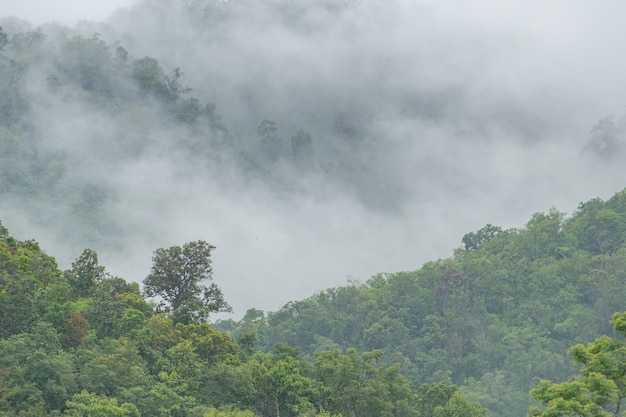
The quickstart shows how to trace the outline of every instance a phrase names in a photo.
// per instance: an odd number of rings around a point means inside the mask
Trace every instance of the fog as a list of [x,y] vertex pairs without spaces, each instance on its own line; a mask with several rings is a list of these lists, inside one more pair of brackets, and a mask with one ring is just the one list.
[[[523,227],[533,213],[554,208],[570,214],[580,202],[596,197],[607,199],[624,187],[626,170],[618,162],[594,158],[582,151],[591,138],[591,129],[602,116],[623,114],[626,62],[620,53],[626,45],[622,21],[626,6],[616,0],[592,4],[587,2],[405,1],[368,1],[339,11],[322,7],[280,8],[280,2],[255,3],[229,8],[219,21],[202,21],[179,10],[177,1],[154,1],[132,8],[133,2],[68,2],[50,9],[33,0],[0,7],[0,15],[15,15],[37,24],[53,20],[72,25],[85,18],[80,29],[87,36],[97,31],[108,43],[121,42],[133,58],[155,57],[168,69],[179,67],[185,72],[184,80],[202,102],[213,102],[224,122],[250,147],[261,120],[274,120],[285,143],[300,126],[311,132],[317,157],[333,161],[337,175],[312,175],[282,167],[298,186],[277,187],[265,179],[246,179],[237,169],[202,167],[173,150],[114,160],[99,157],[109,138],[121,135],[121,121],[78,103],[57,102],[35,105],[34,116],[48,128],[45,146],[62,148],[71,156],[73,173],[85,181],[103,184],[116,195],[101,206],[114,232],[86,240],[60,238],[65,232],[35,221],[19,205],[4,201],[0,218],[16,238],[35,238],[65,269],[87,244],[97,251],[107,270],[128,280],[141,281],[150,270],[152,250],[201,238],[214,244],[214,278],[239,318],[250,307],[274,311],[285,303],[352,280],[364,282],[375,273],[418,269],[427,261],[451,256],[464,234],[490,223],[506,228]],[[181,133],[174,128],[156,128],[149,133],[167,142]],[[42,94],[35,82],[30,89],[33,98]],[[61,207],[57,216],[70,215]]]
[[104,20],[117,9],[129,7],[137,2],[133,0],[57,0],[53,2],[46,0],[2,0],[0,3],[0,17],[8,17],[13,16],[27,21],[35,25],[39,25],[51,22],[56,22],[71,26],[75,25],[80,21],[86,20],[91,21],[100,21]]

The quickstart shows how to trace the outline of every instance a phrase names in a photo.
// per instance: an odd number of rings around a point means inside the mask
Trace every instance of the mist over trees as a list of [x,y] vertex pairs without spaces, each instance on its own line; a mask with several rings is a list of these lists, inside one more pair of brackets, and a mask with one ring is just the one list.
[[[464,242],[477,242],[467,236],[483,236],[478,244],[457,248],[453,257],[427,263],[418,270],[373,276],[367,283],[327,289],[303,300],[290,302],[275,313],[250,308],[241,321],[221,320],[211,326],[206,320],[225,306],[223,299],[216,305],[217,284],[200,285],[211,278],[211,246],[202,240],[156,250],[143,290],[146,295],[161,295],[170,309],[144,298],[138,284],[110,274],[92,249],[85,249],[68,270],[60,271],[54,258],[44,253],[35,240],[19,241],[0,224],[0,414],[43,416],[141,415],[223,417],[336,416],[483,417],[492,415],[533,416],[619,416],[624,394],[624,340],[626,312],[621,312],[625,295],[626,195],[625,189],[606,201],[595,199],[582,203],[570,218],[555,210],[534,214],[523,228],[503,230],[491,224],[462,238]],[[566,353],[581,367],[573,366]]]
[[233,311],[226,301],[220,289],[215,283],[211,283],[208,287],[204,284],[212,280],[211,252],[216,248],[204,241],[187,242],[181,247],[176,245],[166,249],[162,248],[156,250],[153,257],[153,265],[150,273],[143,281],[145,294],[150,297],[158,296],[165,301],[159,306],[162,310],[171,312],[174,322],[191,323],[208,321],[210,313],[227,312]]
[[[176,0],[140,1],[103,22],[79,22],[73,29],[52,22],[37,27],[16,18],[2,19],[2,210],[11,214],[11,231],[25,239],[32,235],[58,248],[57,258],[66,267],[81,247],[95,247],[102,258],[126,254],[122,263],[110,267],[139,282],[144,276],[153,247],[197,239],[199,230],[225,252],[218,265],[229,278],[222,289],[240,301],[260,293],[264,308],[276,308],[291,298],[287,293],[302,297],[322,287],[345,283],[346,275],[364,281],[373,273],[408,269],[434,258],[447,256],[460,235],[490,222],[509,227],[550,206],[573,206],[582,199],[608,195],[621,187],[619,104],[603,93],[602,100],[574,87],[586,61],[560,73],[569,75],[554,84],[544,65],[532,72],[522,62],[536,62],[551,52],[544,26],[530,26],[495,5],[492,19],[479,24],[444,6],[403,2],[180,2]],[[590,28],[569,38],[554,38],[563,54]],[[492,36],[501,18],[511,22],[500,36]],[[240,316],[251,302],[234,301],[233,308]],[[285,296],[260,283],[281,283]],[[609,75],[596,78],[598,98]],[[542,7],[547,20],[559,12],[554,7]],[[568,10],[574,16],[585,13],[584,7]],[[415,236],[432,236],[429,243]]]
[[[155,416],[239,417],[318,416],[398,416],[447,415],[458,411],[467,416],[485,416],[485,408],[470,401],[452,384],[425,386],[418,392],[401,373],[399,366],[382,360],[383,351],[329,350],[318,355],[314,362],[301,360],[298,348],[277,344],[270,353],[257,352],[252,344],[244,339],[237,343],[230,335],[215,330],[206,322],[206,311],[186,307],[206,307],[197,302],[198,283],[208,277],[207,263],[212,247],[201,241],[156,250],[153,269],[146,280],[146,293],[163,295],[173,306],[167,311],[143,298],[138,285],[110,275],[98,262],[96,253],[88,249],[74,262],[71,270],[59,271],[54,259],[43,252],[35,241],[18,241],[0,225],[2,232],[0,239],[0,414],[38,416],[120,416],[124,417]],[[181,279],[171,298],[157,279],[164,264],[172,280]],[[418,393],[424,404],[418,404]]]
[[[216,328],[229,331],[239,340],[253,340],[258,349],[269,352],[276,343],[299,347],[303,358],[312,360],[326,350],[355,348],[360,351],[381,349],[384,353],[382,360],[399,364],[401,372],[417,387],[440,383],[457,384],[468,399],[478,401],[494,415],[525,416],[532,405],[536,416],[607,415],[623,398],[624,349],[620,334],[623,330],[624,314],[612,314],[622,310],[626,280],[623,270],[626,223],[626,191],[622,190],[607,201],[595,199],[582,203],[570,218],[555,210],[534,214],[524,227],[504,230],[490,224],[466,235],[452,257],[426,263],[420,270],[376,275],[366,282],[323,290],[303,300],[290,302],[277,311],[264,313],[252,308],[238,321],[224,320],[216,324]],[[549,381],[566,381],[577,372],[566,352],[571,345],[570,354],[582,366],[580,379],[554,386]],[[545,411],[532,401],[538,399],[548,407]]]
[[[17,17],[0,17],[0,213],[7,228],[0,226],[0,415],[241,416],[509,416],[544,415],[556,405],[597,416],[615,411],[624,389],[593,361],[621,353],[608,319],[624,309],[624,190],[624,172],[623,61],[610,51],[622,50],[621,21],[623,6],[613,3],[597,6],[551,4],[471,6],[460,3],[353,1],[142,0],[100,22],[81,21],[72,28],[54,22],[35,26]],[[581,367],[580,374],[566,354],[568,347]],[[570,215],[548,207],[572,208]]]

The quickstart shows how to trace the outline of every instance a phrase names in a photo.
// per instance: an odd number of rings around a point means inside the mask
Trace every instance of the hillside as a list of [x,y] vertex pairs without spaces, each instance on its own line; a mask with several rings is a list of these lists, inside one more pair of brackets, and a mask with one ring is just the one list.
[[524,416],[530,406],[528,392],[540,378],[566,380],[577,371],[565,354],[571,344],[591,342],[599,334],[613,334],[609,321],[614,312],[623,310],[626,293],[626,189],[606,201],[595,199],[580,204],[570,218],[555,210],[535,214],[523,228],[504,230],[492,224],[464,236],[453,257],[426,263],[420,270],[376,275],[366,282],[324,290],[304,300],[290,302],[278,311],[266,313],[251,308],[240,322],[226,321],[219,324],[219,328],[227,329],[239,338],[252,336],[260,349],[267,351],[278,342],[295,346],[309,359],[325,349],[354,347],[361,351],[383,349],[387,360],[402,363],[402,371],[416,387],[424,383],[445,382],[459,384],[470,399],[478,400],[495,415]]
[[624,7],[616,2],[597,6],[536,2],[523,4],[357,0],[139,0],[99,22],[81,21],[72,28],[52,22],[36,26],[17,17],[0,16],[0,280],[0,416],[315,417],[440,417],[545,416],[542,407],[554,407],[571,416],[580,405],[593,416],[618,415],[626,392],[623,337],[626,323],[626,197],[625,180],[626,116],[610,114],[622,106],[626,68],[613,52],[621,49]]
[[[176,280],[144,280],[144,293],[139,285],[111,275],[99,262],[97,253],[87,249],[63,272],[52,257],[43,252],[35,241],[16,241],[3,226],[0,230],[0,411],[6,415],[69,416],[115,415],[128,416],[276,417],[280,416],[481,416],[496,415],[525,416],[531,406],[530,390],[547,402],[548,382],[539,380],[571,381],[578,369],[566,355],[567,350],[580,364],[607,347],[623,345],[620,336],[612,346],[599,337],[586,353],[584,346],[603,334],[612,335],[623,331],[621,316],[626,288],[625,261],[626,189],[605,202],[597,198],[581,204],[571,218],[554,211],[535,214],[523,228],[506,230],[490,225],[467,235],[453,257],[427,263],[418,271],[379,275],[364,283],[324,290],[305,300],[291,302],[275,313],[250,308],[241,321],[226,320],[210,326],[196,296],[182,298],[166,288],[193,288]],[[176,257],[189,257],[197,272],[177,276],[212,281],[210,262],[202,268],[194,252],[211,246],[194,242],[155,251],[151,276],[186,264]],[[228,308],[218,287],[211,284],[202,301],[209,313]],[[145,293],[163,296],[158,304],[144,297]]]
[[[55,259],[67,269],[82,247],[94,248],[114,272],[136,282],[143,278],[153,247],[201,239],[211,240],[221,254],[215,265],[239,320],[250,306],[272,311],[290,300],[303,298],[318,290],[343,284],[347,276],[363,282],[375,273],[414,269],[428,260],[448,257],[460,236],[489,222],[509,228],[523,223],[531,213],[555,207],[574,207],[577,202],[596,196],[606,198],[623,185],[624,124],[620,115],[622,76],[611,77],[590,62],[612,62],[614,55],[587,58],[606,51],[581,42],[604,35],[608,18],[573,31],[556,29],[562,22],[558,8],[538,4],[547,20],[533,24],[512,18],[508,9],[494,3],[480,19],[471,18],[480,9],[458,4],[454,8],[409,2],[312,0],[304,2],[282,1],[144,0],[97,22],[82,21],[73,28],[50,22],[37,27],[18,18],[1,16],[0,92],[0,209],[13,234],[23,240],[35,237],[46,247],[55,247]],[[604,16],[621,15],[607,6],[596,10]],[[566,12],[586,17],[583,6]],[[572,35],[554,38],[552,32]]]
[[[181,297],[193,287],[188,280],[211,281],[210,245],[200,242],[156,250],[150,275],[154,280],[145,279],[145,292],[160,296],[171,305],[157,304],[144,298],[138,284],[113,276],[100,264],[94,251],[86,249],[69,270],[59,270],[54,259],[42,251],[35,241],[17,241],[0,224],[0,416],[114,416],[129,417],[150,416],[244,417],[313,416],[421,416],[461,409],[468,416],[483,417],[486,410],[462,396],[456,386],[448,383],[425,385],[416,390],[400,372],[400,366],[382,360],[383,350],[358,352],[354,349],[323,351],[312,361],[302,361],[297,348],[277,343],[270,353],[255,353],[250,339],[243,338],[238,343],[230,335],[215,330],[206,323],[201,304],[213,313],[226,307],[217,286],[197,287],[204,291],[201,301],[196,295]],[[157,284],[159,274],[172,268],[184,274]],[[174,299],[167,298],[163,285],[171,288]],[[207,290],[212,294],[207,305]]]

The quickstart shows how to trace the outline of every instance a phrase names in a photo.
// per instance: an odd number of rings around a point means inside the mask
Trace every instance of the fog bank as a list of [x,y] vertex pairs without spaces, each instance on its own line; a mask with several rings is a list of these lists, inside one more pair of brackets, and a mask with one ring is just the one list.
[[[201,238],[218,247],[214,253],[214,276],[239,318],[250,307],[276,311],[282,304],[353,279],[364,282],[375,273],[418,269],[424,262],[451,256],[464,234],[490,223],[506,228],[522,227],[533,213],[553,208],[570,214],[580,202],[596,197],[607,199],[626,185],[623,165],[583,151],[599,118],[623,114],[626,61],[620,54],[626,40],[620,17],[626,8],[621,2],[515,2],[504,4],[492,1],[363,2],[340,10],[325,7],[291,8],[280,2],[228,4],[196,2],[206,14],[193,13],[173,0],[143,2],[114,14],[107,22],[82,25],[86,37],[97,31],[110,45],[119,40],[133,58],[156,57],[168,71],[180,66],[195,98],[214,103],[224,122],[243,145],[254,150],[259,140],[255,131],[264,118],[275,122],[286,153],[290,137],[301,127],[311,134],[319,169],[311,172],[280,162],[269,164],[271,176],[187,158],[175,145],[181,136],[195,134],[165,121],[148,121],[145,131],[98,108],[86,108],[80,99],[35,107],[34,116],[48,128],[45,145],[67,152],[75,178],[106,186],[110,197],[100,205],[109,230],[87,241],[58,239],[64,232],[35,223],[18,204],[2,202],[2,221],[17,238],[36,238],[65,267],[89,244],[112,273],[139,282],[149,273],[152,250]],[[148,137],[164,145],[159,152],[139,151],[136,157],[102,159],[115,137]],[[69,6],[68,20],[82,11]],[[43,92],[34,86],[30,93],[33,100]],[[72,216],[61,206],[57,216]],[[38,24],[37,14],[24,16]],[[273,181],[271,174],[289,180]]]

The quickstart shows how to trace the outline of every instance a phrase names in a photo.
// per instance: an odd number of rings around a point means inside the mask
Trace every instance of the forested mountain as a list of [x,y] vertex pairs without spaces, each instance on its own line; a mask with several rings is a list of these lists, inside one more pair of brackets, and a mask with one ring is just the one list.
[[383,349],[387,360],[401,364],[401,370],[416,387],[424,383],[445,382],[459,384],[469,398],[479,401],[496,415],[524,416],[529,408],[528,392],[540,378],[565,380],[577,371],[565,354],[570,344],[590,342],[600,334],[614,334],[608,320],[614,312],[623,310],[626,293],[626,189],[606,201],[595,199],[582,203],[570,218],[555,210],[535,214],[523,228],[506,230],[490,225],[464,236],[453,257],[426,263],[420,270],[377,275],[366,282],[322,291],[305,300],[291,302],[278,311],[267,313],[254,309],[249,310],[240,322],[219,322],[219,327],[230,331],[238,338],[254,339],[261,350],[269,351],[277,342],[298,347],[305,358],[312,359],[325,350],[355,347],[360,351]]
[[[605,202],[597,198],[581,204],[571,218],[554,211],[535,214],[524,228],[507,230],[491,225],[463,237],[463,245],[451,258],[427,263],[417,271],[375,276],[366,283],[324,290],[305,300],[291,302],[276,313],[250,309],[240,322],[222,321],[212,326],[206,323],[207,314],[229,308],[216,284],[204,285],[212,280],[211,246],[202,241],[154,251],[152,270],[144,281],[144,293],[163,298],[158,305],[144,298],[139,285],[111,275],[98,261],[97,253],[87,248],[66,272],[33,241],[18,241],[2,226],[0,233],[0,415],[50,416],[67,415],[262,417],[331,415],[352,416],[477,416],[496,415],[524,416],[531,407],[534,415],[548,416],[530,398],[528,392],[551,409],[568,410],[586,407],[603,416],[620,404],[625,392],[621,384],[626,313],[620,314],[626,289],[626,189]],[[580,379],[571,379],[578,371],[565,354],[569,352],[582,366]],[[574,382],[552,384],[545,379]]]
[[[471,15],[410,2],[349,1],[143,0],[99,23],[81,21],[74,29],[53,22],[36,27],[18,18],[0,16],[0,217],[8,228],[48,243],[44,246],[0,229],[0,416],[11,416],[416,417],[533,416],[618,414],[626,389],[623,383],[626,279],[626,190],[582,203],[570,216],[555,209],[533,215],[524,227],[510,228],[522,216],[573,198],[578,201],[623,187],[624,119],[603,114],[623,99],[607,98],[623,78],[590,69],[590,62],[605,62],[575,41],[566,69],[545,58],[556,50],[567,55],[568,41],[598,30],[544,40],[544,27],[489,22],[477,27]],[[487,220],[493,223],[465,235],[451,257],[432,256]],[[98,253],[117,271],[140,257],[123,279],[99,264]],[[240,320],[223,319],[230,306],[249,308]],[[355,271],[348,286],[326,285]],[[218,283],[211,284],[214,246]],[[594,73],[593,94],[583,89]],[[567,12],[579,16],[585,9],[574,5]],[[266,308],[292,298],[281,310]],[[542,4],[548,17],[556,11]]]
[[[103,259],[123,259],[109,268],[135,281],[141,280],[153,247],[205,238],[218,247],[225,294],[235,294],[233,305],[237,316],[260,300],[262,309],[276,309],[291,298],[303,298],[321,288],[340,285],[348,275],[363,281],[375,273],[411,269],[430,259],[448,256],[460,236],[490,221],[508,227],[522,223],[530,214],[553,206],[568,207],[596,195],[605,198],[622,186],[623,120],[608,115],[622,106],[602,90],[605,82],[616,92],[620,82],[585,66],[605,59],[588,59],[578,43],[570,60],[540,61],[540,57],[571,53],[570,37],[552,39],[558,46],[542,41],[543,33],[532,25],[500,25],[496,13],[476,20],[450,9],[399,1],[219,1],[143,0],[101,22],[81,22],[71,28],[53,22],[36,26],[17,18],[1,16],[0,87],[0,207],[5,222],[21,240],[32,237],[55,250],[55,258],[66,269],[82,247],[94,247]],[[573,76],[573,67],[595,81],[593,93],[578,90],[589,83],[562,76],[556,84],[544,68],[560,68],[562,62],[578,63],[553,72]],[[589,36],[603,34],[604,30],[589,30]],[[286,291],[273,291],[276,282]]]
[[409,416],[442,415],[459,410],[468,416],[485,416],[485,410],[476,403],[469,402],[454,385],[447,383],[426,384],[416,390],[400,371],[400,366],[383,360],[383,350],[360,352],[355,349],[323,351],[312,361],[302,361],[297,348],[277,343],[270,353],[255,353],[252,339],[244,337],[238,344],[229,334],[216,331],[205,320],[205,312],[215,312],[227,307],[216,285],[206,287],[201,283],[211,280],[210,246],[205,241],[155,250],[152,270],[144,282],[147,294],[161,295],[168,305],[156,305],[143,298],[138,284],[111,275],[99,264],[97,254],[87,248],[66,272],[59,270],[54,259],[43,252],[35,241],[17,241],[0,225],[0,416],[197,416],[204,417],[353,416]]

